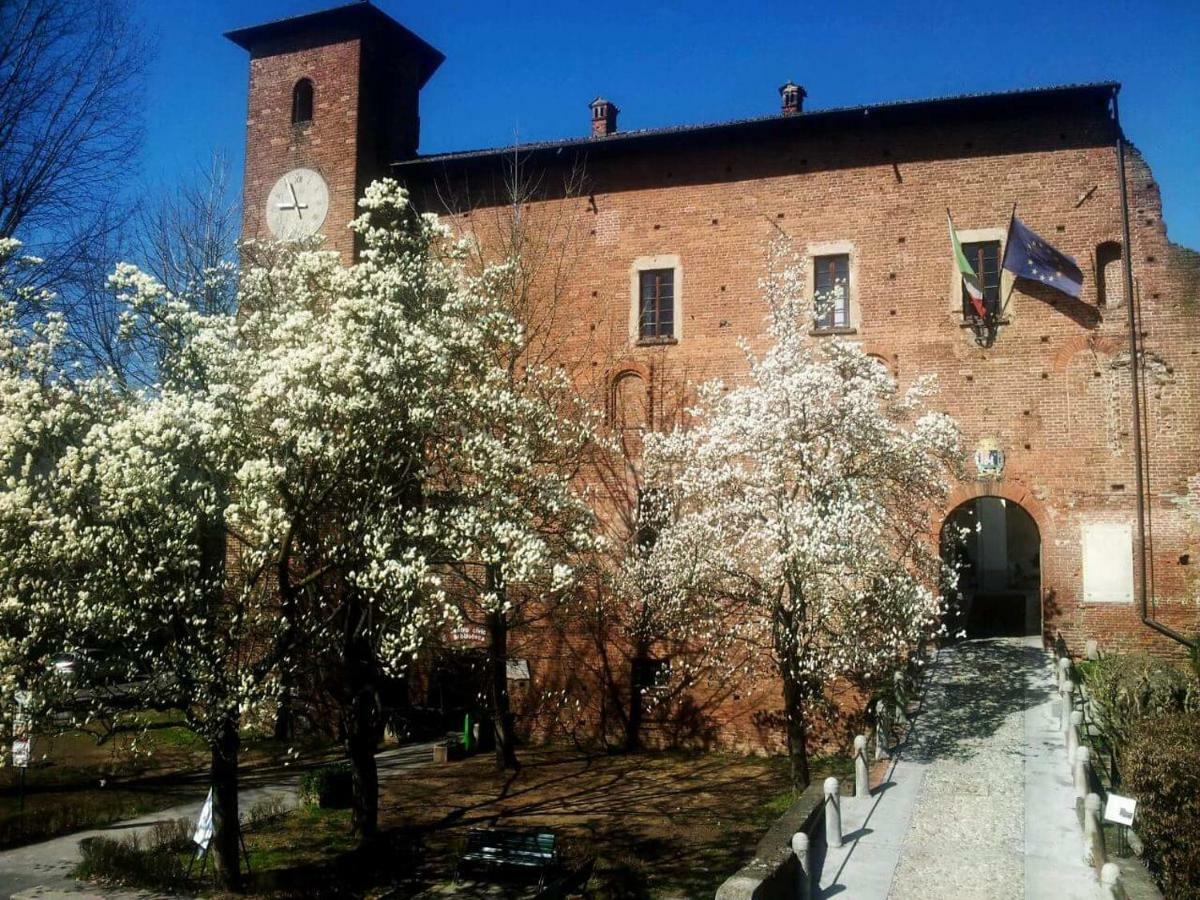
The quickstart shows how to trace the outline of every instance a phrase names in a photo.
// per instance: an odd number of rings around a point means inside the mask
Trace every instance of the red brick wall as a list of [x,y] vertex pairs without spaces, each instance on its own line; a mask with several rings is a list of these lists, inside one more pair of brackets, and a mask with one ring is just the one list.
[[[572,272],[554,301],[561,354],[592,384],[626,368],[652,374],[655,423],[671,422],[681,385],[746,371],[738,337],[760,343],[765,312],[758,290],[767,242],[782,233],[803,253],[809,244],[847,240],[854,246],[859,318],[853,338],[886,360],[903,383],[932,372],[942,386],[936,405],[961,421],[969,453],[981,438],[996,438],[1008,460],[1002,481],[965,483],[935,520],[969,497],[991,492],[1022,504],[1041,528],[1044,633],[1061,634],[1076,652],[1093,636],[1109,649],[1141,647],[1172,654],[1176,647],[1140,623],[1137,604],[1083,604],[1081,526],[1090,520],[1135,521],[1125,308],[1098,308],[1094,256],[1099,243],[1122,240],[1117,174],[1109,123],[1096,113],[1066,111],[1025,120],[849,129],[805,136],[597,154],[587,161],[586,190],[570,197],[554,192],[565,172],[549,162],[531,173],[547,191],[525,214],[549,222],[570,221]],[[1200,466],[1200,348],[1196,256],[1167,242],[1158,191],[1148,168],[1135,152],[1129,164],[1134,273],[1138,283],[1148,365],[1146,395],[1155,617],[1188,634],[1200,628],[1194,601],[1200,554],[1196,524],[1176,504]],[[262,233],[262,201],[276,177],[296,165],[322,170],[334,191],[325,234],[349,260],[353,245],[345,229],[364,173],[359,157],[382,141],[359,135],[359,43],[346,41],[257,55],[251,65],[246,182],[246,236]],[[950,206],[958,229],[1005,228],[1014,202],[1023,221],[1081,262],[1086,278],[1082,303],[1016,289],[995,345],[984,350],[963,327],[944,216]],[[514,651],[529,656],[535,670],[530,705],[555,710],[542,731],[568,733],[582,722],[604,722],[620,697],[580,690],[581,679],[612,664],[580,635],[540,636]],[[431,165],[398,169],[425,207],[449,214],[458,228],[488,242],[504,217],[499,170],[477,165],[469,172]],[[630,266],[637,257],[678,255],[683,272],[681,339],[669,347],[647,348],[629,344]],[[771,685],[730,688],[694,717],[699,743],[777,746]],[[291,86],[304,75],[316,82],[316,121],[305,131],[289,126]],[[558,690],[572,692],[596,709],[577,711],[572,702],[547,699]],[[657,730],[671,739],[671,722],[665,718]],[[400,101],[415,114],[415,95]]]
[[[265,199],[277,179],[295,167],[309,167],[321,173],[330,188],[330,205],[324,229],[327,247],[340,251],[346,262],[352,261],[354,241],[347,225],[356,216],[355,205],[359,192],[358,136],[361,50],[358,37],[329,35],[327,43],[294,43],[258,48],[250,62],[245,173],[243,239],[270,239],[265,217]],[[292,91],[298,80],[307,77],[314,82],[314,116],[308,125],[291,125]]]
[[[968,481],[934,517],[935,527],[954,505],[984,492],[1006,497],[1030,511],[1041,530],[1044,627],[1047,638],[1061,633],[1075,652],[1094,636],[1108,650],[1141,648],[1174,655],[1179,647],[1141,624],[1138,604],[1082,603],[1081,526],[1088,521],[1136,521],[1126,308],[1098,308],[1094,255],[1100,242],[1122,240],[1116,157],[1106,121],[1068,114],[1042,120],[905,130],[869,137],[850,135],[705,149],[595,157],[588,162],[588,191],[535,204],[527,214],[555,221],[571,215],[583,221],[577,265],[559,315],[564,358],[592,358],[591,373],[654,369],[656,381],[695,381],[745,372],[737,337],[760,338],[765,311],[757,290],[768,240],[784,233],[801,252],[811,243],[849,241],[854,245],[861,316],[854,339],[889,362],[903,384],[927,372],[937,375],[941,389],[936,404],[962,423],[968,454],[982,437],[997,439],[1007,456],[1002,481]],[[1145,395],[1156,618],[1189,635],[1200,630],[1196,604],[1198,528],[1176,505],[1200,467],[1200,358],[1196,338],[1200,303],[1195,256],[1167,242],[1156,185],[1137,153],[1129,158],[1133,257],[1148,361]],[[1079,261],[1086,274],[1082,302],[1016,289],[995,346],[984,349],[963,329],[946,227],[947,205],[960,229],[1005,228],[1014,201],[1022,220]],[[683,272],[683,331],[679,343],[665,348],[632,347],[629,340],[630,265],[637,257],[678,254]],[[485,176],[473,170],[469,198],[457,172],[430,166],[408,178],[416,193],[441,212],[429,181],[444,181],[437,197],[458,196],[451,220],[486,243],[497,218]],[[710,728],[742,745],[771,745],[759,732],[774,692],[749,685],[709,709]],[[531,640],[528,653],[545,656],[542,671],[581,668]],[[554,184],[554,170],[536,176]]]

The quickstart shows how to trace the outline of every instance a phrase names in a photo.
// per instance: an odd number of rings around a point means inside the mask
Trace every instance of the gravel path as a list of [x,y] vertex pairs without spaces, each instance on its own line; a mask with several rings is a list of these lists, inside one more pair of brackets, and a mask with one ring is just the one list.
[[827,853],[821,869],[822,897],[844,896],[864,900],[915,900],[941,896],[958,900],[1093,900],[1101,895],[1094,873],[1082,862],[1083,840],[1074,812],[1074,798],[1061,735],[1049,715],[1048,705],[1055,694],[1051,663],[1037,639],[997,639],[967,642],[942,650],[934,664],[911,736],[871,801],[843,800],[845,848]]

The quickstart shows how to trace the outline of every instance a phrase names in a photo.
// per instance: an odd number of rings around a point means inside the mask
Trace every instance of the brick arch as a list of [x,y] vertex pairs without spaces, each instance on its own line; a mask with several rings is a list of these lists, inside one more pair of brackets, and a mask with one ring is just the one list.
[[653,407],[651,394],[652,374],[651,367],[641,362],[629,361],[612,367],[606,375],[607,416],[610,426],[616,426],[619,415],[618,402],[621,383],[626,379],[632,378],[640,381],[645,391],[645,406],[647,417],[647,427],[652,427]]
[[982,497],[993,497],[1002,498],[1019,506],[1033,519],[1044,544],[1050,524],[1045,506],[1035,497],[1030,489],[1018,481],[1009,479],[1000,481],[974,481],[961,483],[951,492],[941,510],[934,513],[933,535],[940,538],[941,528],[951,513],[960,506],[974,499]]
[[1078,335],[1065,341],[1054,356],[1052,365],[1056,372],[1064,372],[1078,353],[1086,349],[1099,354],[1113,355],[1122,349],[1124,345],[1119,341],[1110,337],[1103,337],[1091,335]]
[[867,343],[860,346],[865,355],[876,359],[883,363],[893,377],[898,377],[899,373],[898,355],[893,352],[889,352],[882,344]]

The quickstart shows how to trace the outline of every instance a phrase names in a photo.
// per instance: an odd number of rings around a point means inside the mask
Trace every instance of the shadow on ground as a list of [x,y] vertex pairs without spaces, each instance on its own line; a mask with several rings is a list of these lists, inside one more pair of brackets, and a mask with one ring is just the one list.
[[942,651],[937,662],[928,675],[921,711],[904,751],[909,759],[920,762],[949,758],[970,759],[978,745],[996,732],[1006,718],[1047,701],[1052,693],[1048,688],[1030,685],[1029,673],[1038,670],[1041,650],[1023,645],[1019,639],[980,639],[961,642]]

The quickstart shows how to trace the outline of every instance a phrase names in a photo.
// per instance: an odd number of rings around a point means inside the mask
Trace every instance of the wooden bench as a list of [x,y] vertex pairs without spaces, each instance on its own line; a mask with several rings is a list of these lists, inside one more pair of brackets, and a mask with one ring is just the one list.
[[459,861],[455,874],[455,883],[459,881],[463,866],[485,866],[490,869],[505,867],[529,870],[536,869],[539,873],[539,890],[544,886],[546,873],[556,862],[555,836],[552,832],[494,828],[475,828],[468,832],[465,851]]

